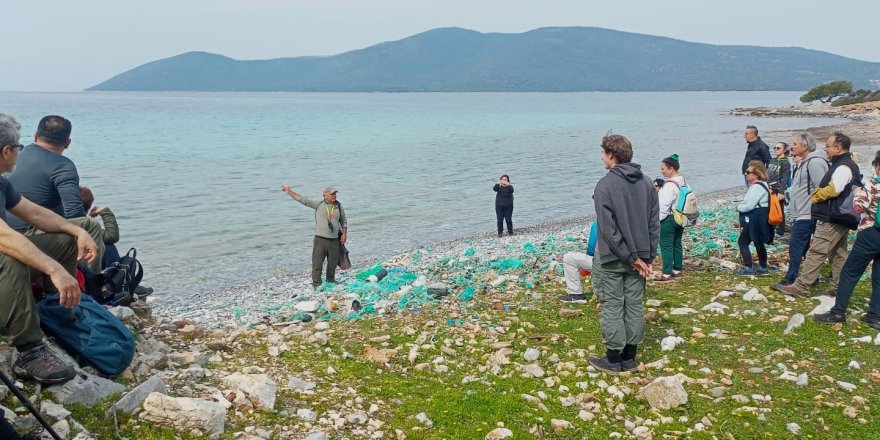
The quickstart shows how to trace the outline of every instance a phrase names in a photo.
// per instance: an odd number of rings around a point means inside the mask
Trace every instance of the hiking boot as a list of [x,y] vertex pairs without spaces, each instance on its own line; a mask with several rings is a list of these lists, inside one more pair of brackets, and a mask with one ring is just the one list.
[[150,287],[141,285],[139,285],[134,289],[134,294],[139,297],[144,297],[149,295],[153,293],[154,289]]
[[862,315],[860,321],[864,323],[870,327],[875,329],[880,330],[880,316],[875,315],[868,313]]
[[734,272],[735,275],[742,276],[752,276],[756,275],[756,270],[750,267],[742,267]]
[[622,372],[622,363],[617,361],[617,363],[610,361],[607,357],[603,358],[589,357],[588,361],[590,365],[600,370],[614,374]]
[[809,291],[800,290],[793,284],[789,285],[785,285],[775,284],[771,288],[785,294],[797,297],[809,297]]
[[836,297],[837,295],[837,289],[835,288],[829,288],[822,292],[822,295],[830,297]]
[[37,346],[20,354],[13,367],[14,373],[20,377],[29,378],[43,384],[54,384],[66,382],[75,376],[75,371],[73,367],[66,364],[60,359],[44,343]]
[[560,301],[564,303],[568,303],[585,304],[587,301],[584,294],[579,295],[567,294],[560,297]]
[[620,366],[621,364],[621,371],[624,372],[628,372],[637,371],[638,369],[638,362],[635,357],[634,359],[626,360],[622,360]]
[[821,314],[815,314],[813,317],[815,321],[823,324],[827,324],[846,323],[846,315],[831,311]]
[[755,275],[760,276],[767,276],[769,275],[769,271],[768,268],[764,267],[757,267],[759,268],[755,269]]
[[[791,280],[784,279],[780,281],[775,285],[781,286],[785,286],[790,285],[794,283],[794,282],[795,281]],[[770,287],[773,288],[773,286]]]

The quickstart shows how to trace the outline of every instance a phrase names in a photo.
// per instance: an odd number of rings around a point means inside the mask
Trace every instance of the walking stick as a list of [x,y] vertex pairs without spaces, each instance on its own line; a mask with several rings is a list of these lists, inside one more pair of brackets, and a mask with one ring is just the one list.
[[35,417],[38,421],[52,437],[55,440],[63,440],[52,428],[35,408],[29,400],[6,374],[2,371],[0,371],[0,379]]

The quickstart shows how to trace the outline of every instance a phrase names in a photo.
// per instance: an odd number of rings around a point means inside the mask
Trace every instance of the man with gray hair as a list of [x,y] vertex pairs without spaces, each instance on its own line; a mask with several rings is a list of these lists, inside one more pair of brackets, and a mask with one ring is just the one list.
[[312,264],[312,285],[316,290],[322,283],[322,267],[326,259],[326,282],[336,283],[335,272],[340,256],[340,248],[347,240],[347,219],[341,205],[337,200],[337,191],[335,187],[329,185],[323,189],[323,196],[321,200],[307,198],[297,193],[287,184],[282,184],[282,191],[289,195],[295,200],[306,206],[315,210],[315,233],[313,241]]
[[792,173],[792,182],[788,195],[790,206],[790,215],[793,219],[789,248],[789,268],[783,279],[773,288],[778,290],[779,286],[791,285],[797,277],[801,263],[807,252],[810,240],[816,228],[816,222],[811,215],[812,204],[810,197],[813,191],[818,188],[820,182],[830,168],[823,154],[816,151],[816,142],[813,136],[807,132],[801,132],[795,136],[791,149],[792,154],[797,164]]
[[[74,277],[77,259],[83,259],[90,262],[96,258],[96,245],[88,233],[49,210],[33,203],[21,196],[8,179],[0,175],[0,227],[0,310],[0,327],[4,328],[11,346],[15,347],[19,355],[13,366],[15,375],[33,379],[44,384],[62,383],[70,379],[75,375],[74,368],[61,360],[44,344],[37,307],[32,296],[31,284],[39,275],[44,275],[43,288],[47,294],[59,293],[61,306],[72,308],[79,303],[81,293],[78,282]],[[10,171],[15,167],[19,152],[24,148],[20,143],[20,124],[11,116],[0,112],[0,173]],[[7,211],[46,232],[26,237],[9,227],[6,221]]]
[[[753,125],[748,125],[745,130],[744,137],[747,143],[747,150],[742,165],[741,173],[745,176],[750,161],[755,160],[761,161],[766,167],[771,159],[769,148],[758,135],[758,129]],[[748,179],[744,177],[746,187],[749,187]]]

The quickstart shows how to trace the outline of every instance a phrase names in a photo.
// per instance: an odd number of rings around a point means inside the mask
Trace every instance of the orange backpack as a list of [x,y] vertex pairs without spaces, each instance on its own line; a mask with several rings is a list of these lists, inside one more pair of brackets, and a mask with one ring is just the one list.
[[772,226],[776,226],[780,225],[783,221],[783,211],[781,203],[777,197],[771,193],[768,187],[763,185],[768,194],[769,204],[769,208],[768,223]]

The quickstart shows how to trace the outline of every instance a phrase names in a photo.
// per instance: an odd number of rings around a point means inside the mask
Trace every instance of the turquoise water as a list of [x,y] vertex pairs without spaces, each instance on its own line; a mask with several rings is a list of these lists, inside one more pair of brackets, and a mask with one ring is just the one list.
[[221,289],[286,272],[307,273],[314,219],[310,210],[280,192],[282,182],[308,196],[319,197],[322,186],[335,185],[350,221],[350,246],[354,260],[390,253],[436,241],[494,230],[494,194],[490,188],[501,174],[509,174],[515,189],[514,227],[590,214],[592,187],[605,172],[599,157],[601,137],[609,130],[628,136],[635,146],[635,160],[652,176],[659,177],[658,160],[674,151],[682,157],[682,171],[699,193],[742,184],[739,169],[745,146],[741,131],[751,122],[763,130],[793,129],[839,122],[817,119],[753,119],[727,115],[730,108],[796,104],[797,92],[684,92],[676,93],[460,93],[408,94],[282,93],[0,93],[0,111],[15,114],[22,122],[25,143],[30,140],[41,115],[58,113],[74,121],[73,142],[67,153],[77,164],[83,184],[93,188],[97,204],[110,206],[119,217],[123,250],[135,245],[147,270],[146,282],[165,295]]

